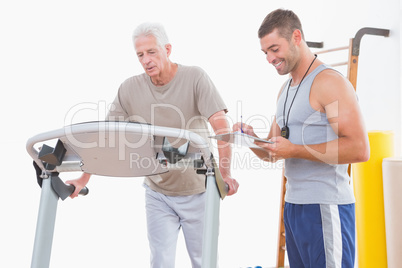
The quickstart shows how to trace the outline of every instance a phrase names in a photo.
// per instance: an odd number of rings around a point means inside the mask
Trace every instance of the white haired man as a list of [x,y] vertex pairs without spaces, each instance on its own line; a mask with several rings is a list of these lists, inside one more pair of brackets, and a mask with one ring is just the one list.
[[[162,126],[186,129],[192,130],[206,139],[208,138],[208,121],[216,134],[230,132],[230,126],[226,118],[227,109],[215,86],[208,76],[201,68],[173,63],[169,58],[172,51],[172,46],[169,42],[165,31],[162,25],[153,23],[145,23],[138,26],[133,32],[133,40],[136,53],[145,73],[128,78],[121,84],[108,116],[108,120],[126,120]],[[179,231],[182,229],[193,268],[201,267],[202,249],[202,239],[205,204],[205,175],[198,175],[192,168],[185,171],[170,171],[164,174],[146,177],[143,184],[146,189],[146,206],[148,237],[151,251],[151,268],[171,268],[175,266],[176,245]],[[223,178],[229,187],[228,196],[236,193],[239,185],[231,176],[230,168],[231,164],[231,147],[218,141],[219,163],[219,168]],[[66,182],[77,186],[71,197],[76,197],[78,193],[89,181],[90,174],[83,173],[79,179]]]

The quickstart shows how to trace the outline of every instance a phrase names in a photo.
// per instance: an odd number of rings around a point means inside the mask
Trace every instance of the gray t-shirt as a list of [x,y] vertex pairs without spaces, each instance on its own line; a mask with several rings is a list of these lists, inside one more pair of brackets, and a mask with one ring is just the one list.
[[[144,73],[136,76],[130,77],[121,84],[120,88],[107,117],[108,120],[127,121],[146,123],[158,126],[170,127],[184,129],[192,131],[198,134],[207,140],[210,133],[208,129],[208,118],[221,110],[228,111],[222,99],[213,83],[206,73],[200,67],[178,65],[178,70],[173,79],[167,84],[163,86],[155,86],[148,75]],[[197,194],[205,191],[205,176],[196,174],[193,168],[187,168],[185,172],[181,171],[170,171],[164,174],[146,177],[144,181],[150,188],[166,195],[188,195]],[[174,147],[178,147],[182,142],[169,140]]]
[[[302,159],[290,158],[285,160],[285,175],[287,179],[285,201],[290,203],[299,204],[347,204],[355,202],[353,192],[350,183],[350,178],[347,172],[348,164],[330,164]],[[309,100],[311,87],[315,78],[320,72],[329,68],[325,65],[320,65],[304,78],[299,89],[290,112],[288,126],[290,130],[289,140],[294,144],[307,145],[324,143],[338,138],[328,121],[326,114],[312,108]],[[283,112],[287,89],[290,82],[288,80],[278,100],[277,106],[276,121],[281,129],[284,125]],[[297,90],[297,86],[290,87],[285,109],[285,118],[287,118],[290,105]]]

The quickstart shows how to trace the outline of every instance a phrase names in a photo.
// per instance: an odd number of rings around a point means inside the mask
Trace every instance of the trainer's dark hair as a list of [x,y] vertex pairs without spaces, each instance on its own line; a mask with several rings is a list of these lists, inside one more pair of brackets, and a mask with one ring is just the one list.
[[271,33],[277,28],[280,36],[290,41],[294,30],[299,29],[301,32],[304,41],[304,35],[301,23],[297,15],[291,10],[277,9],[268,14],[263,21],[258,31],[258,36],[260,39],[267,35]]

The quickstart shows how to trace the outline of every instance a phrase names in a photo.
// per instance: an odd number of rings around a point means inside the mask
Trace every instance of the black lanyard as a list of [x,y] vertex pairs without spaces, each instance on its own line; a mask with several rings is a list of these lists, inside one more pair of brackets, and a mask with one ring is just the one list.
[[289,121],[289,117],[290,111],[294,102],[295,98],[302,83],[305,77],[309,71],[314,62],[317,57],[316,53],[315,56],[309,67],[304,75],[301,80],[297,88],[288,111],[287,118],[285,118],[285,110],[288,97],[289,89],[292,82],[292,77],[290,80],[288,86],[285,100],[284,105],[283,114],[284,126],[281,130],[281,136],[287,139],[289,138],[290,130],[289,132],[289,127],[287,126]]

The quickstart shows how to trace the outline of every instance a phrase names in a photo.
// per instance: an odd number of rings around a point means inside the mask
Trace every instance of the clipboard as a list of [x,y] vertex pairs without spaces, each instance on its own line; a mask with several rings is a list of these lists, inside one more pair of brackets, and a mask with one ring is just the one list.
[[266,140],[256,137],[237,131],[238,132],[232,132],[213,136],[209,136],[209,138],[211,138],[222,141],[238,145],[245,147],[251,148],[262,149],[253,142],[257,141],[267,143],[274,143],[274,142]]

